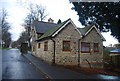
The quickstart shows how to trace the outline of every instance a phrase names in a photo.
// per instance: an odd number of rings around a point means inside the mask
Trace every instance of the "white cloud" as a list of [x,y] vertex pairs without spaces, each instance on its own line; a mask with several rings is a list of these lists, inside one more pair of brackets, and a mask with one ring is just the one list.
[[105,46],[109,46],[111,43],[113,45],[118,43],[118,40],[116,39],[112,36],[111,37],[111,32],[106,32],[102,33],[102,34],[106,40],[106,41],[103,42],[104,47]]
[[0,0],[0,8],[9,8],[14,7],[16,0],[11,0],[13,1],[9,0]]
[[50,0],[43,3],[44,4],[48,5],[46,7],[48,11],[49,13],[50,11],[49,16],[49,17],[53,18],[55,21],[56,23],[60,18],[63,22],[64,21],[69,18],[71,18],[74,22],[76,25],[80,27],[81,25],[81,24],[78,20],[79,16],[78,18],[77,12],[76,12],[73,10],[70,9],[74,6],[68,2],[70,1],[68,0]]
[[4,2],[3,0],[1,4],[3,4],[5,5],[1,7],[7,9],[8,14],[8,18],[7,19],[10,24],[11,28],[9,31],[12,35],[12,40],[14,41],[18,39],[20,35],[20,34],[23,30],[23,29],[22,25],[24,21],[23,20],[26,16],[26,10],[22,7],[21,7],[16,4],[16,0],[11,0],[13,1],[9,0],[4,0]]
[[[19,38],[20,34],[20,33],[24,31],[24,27],[20,25],[16,25],[18,24],[14,25],[13,26],[9,31],[10,33],[11,31],[12,36],[12,40],[15,41]],[[15,26],[16,26],[16,27],[15,28]]]
[[45,6],[47,13],[48,11],[48,15],[47,19],[50,18],[51,18],[55,21],[53,22],[57,22],[60,18],[62,21],[68,20],[66,19],[71,18],[74,22],[76,25],[76,26],[81,27],[82,27],[81,23],[78,21],[78,17],[79,18],[77,14],[78,13],[73,10],[70,9],[74,6],[73,5],[72,2],[70,5],[69,0],[35,0],[37,1],[32,0],[28,0],[28,1],[32,1],[30,2],[34,4],[39,4],[43,6]]

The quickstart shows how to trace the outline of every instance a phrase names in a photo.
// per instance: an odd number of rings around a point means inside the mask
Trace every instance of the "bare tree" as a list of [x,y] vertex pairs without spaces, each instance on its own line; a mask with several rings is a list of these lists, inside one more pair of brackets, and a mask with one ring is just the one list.
[[45,19],[47,16],[46,10],[44,6],[36,4],[35,5],[31,4],[30,3],[28,10],[31,12],[29,14],[31,15],[31,19],[34,20],[42,21],[45,20]]
[[27,16],[24,21],[24,25],[29,33],[30,31],[31,28],[30,28],[33,21],[41,21],[45,20],[46,16],[47,18],[47,13],[45,7],[37,4],[33,5],[34,4],[30,4],[28,9],[29,11],[29,12]]
[[4,46],[2,46],[6,48],[7,46],[8,48],[11,42],[11,35],[8,30],[10,29],[10,25],[7,21],[7,15],[8,17],[7,12],[5,9],[1,9],[3,10],[0,10],[0,29],[2,29],[2,43],[4,43]]
[[13,49],[14,48],[18,48],[18,42],[17,41],[13,41],[11,45]]
[[41,21],[45,20],[46,16],[47,18],[47,13],[45,7],[37,4],[33,5],[35,4],[30,4],[28,9],[29,11],[29,12],[24,21],[24,24],[23,24],[25,27],[26,31],[24,31],[28,33],[25,33],[29,36],[29,40],[28,41],[30,45],[30,36],[31,26],[33,21]]
[[27,32],[23,31],[20,36],[18,40],[16,41],[20,44],[23,43],[27,43],[29,38],[27,34]]

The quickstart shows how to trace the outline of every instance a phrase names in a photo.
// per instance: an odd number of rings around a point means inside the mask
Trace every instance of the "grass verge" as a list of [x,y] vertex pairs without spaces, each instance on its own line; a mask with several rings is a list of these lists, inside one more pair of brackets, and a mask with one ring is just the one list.
[[1,49],[13,49],[11,48],[0,48]]

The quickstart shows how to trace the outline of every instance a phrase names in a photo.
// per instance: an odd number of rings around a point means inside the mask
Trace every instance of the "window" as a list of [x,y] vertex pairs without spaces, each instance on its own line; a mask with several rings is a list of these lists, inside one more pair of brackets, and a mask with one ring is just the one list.
[[48,49],[48,42],[44,42],[44,51],[47,51]]
[[94,43],[94,50],[93,48],[94,52],[99,52],[98,43]]
[[82,42],[81,43],[81,52],[84,53],[90,53],[90,43]]
[[70,51],[71,50],[70,47],[70,41],[63,41],[63,51]]
[[35,51],[35,45],[33,45],[33,51]]
[[41,43],[38,43],[38,48],[40,48]]

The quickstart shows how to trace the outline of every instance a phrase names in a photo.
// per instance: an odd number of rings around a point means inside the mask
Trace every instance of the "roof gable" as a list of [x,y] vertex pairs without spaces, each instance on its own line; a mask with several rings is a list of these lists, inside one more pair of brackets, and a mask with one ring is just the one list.
[[89,32],[91,32],[93,28],[95,29],[102,39],[103,41],[107,41],[105,39],[100,32],[96,27],[95,25],[90,25],[90,26],[83,28],[78,28],[78,29],[81,33],[84,37],[85,36],[89,34]]
[[63,24],[60,29],[55,32],[52,36],[53,37],[59,33],[64,27],[67,27],[65,26],[70,23],[74,26],[72,27],[76,27],[74,28],[79,32],[77,33],[82,34],[80,32],[75,25],[71,19],[70,18],[64,22],[63,23]]
[[43,38],[53,37],[53,36],[57,31],[58,30],[67,22],[69,21],[69,19],[63,22],[64,23],[58,24],[58,25],[53,27],[43,34],[38,40],[45,39]]
[[96,27],[94,24],[86,33],[85,35],[87,35],[94,27],[95,29],[100,36],[103,41],[106,41],[102,34],[100,32]]

